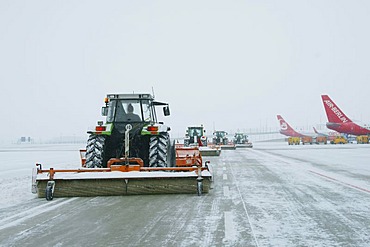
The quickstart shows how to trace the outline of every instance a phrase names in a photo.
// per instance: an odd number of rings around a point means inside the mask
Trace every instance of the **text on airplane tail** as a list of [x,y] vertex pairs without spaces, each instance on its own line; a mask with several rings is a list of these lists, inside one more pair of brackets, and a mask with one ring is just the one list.
[[327,99],[323,100],[324,103],[332,112],[342,123],[344,123],[348,122],[348,120],[347,118],[341,111],[331,100]]

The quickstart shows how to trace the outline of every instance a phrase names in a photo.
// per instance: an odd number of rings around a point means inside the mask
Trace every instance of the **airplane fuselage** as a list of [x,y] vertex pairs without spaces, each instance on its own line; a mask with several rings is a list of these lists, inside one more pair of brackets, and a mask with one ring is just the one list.
[[306,135],[302,134],[292,130],[280,130],[279,132],[284,135],[291,137],[306,137]]
[[329,122],[326,124],[327,128],[337,131],[337,132],[347,134],[359,136],[357,135],[366,135],[370,134],[370,130],[359,125],[353,122],[339,123],[333,123]]

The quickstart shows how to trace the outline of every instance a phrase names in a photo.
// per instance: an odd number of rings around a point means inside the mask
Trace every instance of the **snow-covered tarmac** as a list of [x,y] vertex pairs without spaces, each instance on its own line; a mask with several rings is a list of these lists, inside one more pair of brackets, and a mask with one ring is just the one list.
[[214,171],[214,188],[207,194],[200,197],[193,195],[174,195],[78,198],[56,198],[50,202],[36,197],[31,191],[31,181],[32,169],[36,163],[42,163],[45,167],[64,168],[77,168],[79,164],[79,155],[78,150],[85,147],[78,145],[12,145],[0,148],[0,166],[3,170],[0,174],[0,246],[199,246],[370,246],[370,145],[329,145],[289,146],[285,143],[256,143],[252,149],[223,150],[219,157],[204,157],[204,160],[210,160]]

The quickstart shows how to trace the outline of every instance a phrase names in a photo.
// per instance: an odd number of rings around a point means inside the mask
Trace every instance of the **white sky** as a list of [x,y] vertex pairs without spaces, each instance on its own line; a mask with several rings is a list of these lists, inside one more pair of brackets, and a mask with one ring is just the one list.
[[337,103],[348,116],[370,123],[370,114],[368,110],[370,86],[369,79],[370,38],[368,25],[370,21],[370,1],[359,1],[320,0],[314,1],[225,1],[123,1],[36,1],[1,0],[0,5],[0,99],[2,118],[0,125],[3,138],[17,138],[26,136],[47,138],[62,135],[82,135],[99,120],[104,97],[107,93],[150,92],[153,86],[157,100],[170,103],[171,116],[163,120],[172,128],[172,137],[182,136],[187,125],[202,124],[209,130],[215,128],[229,131],[267,126],[275,129],[279,126],[275,115],[280,114],[293,126],[314,125],[327,122],[320,95],[327,94]]

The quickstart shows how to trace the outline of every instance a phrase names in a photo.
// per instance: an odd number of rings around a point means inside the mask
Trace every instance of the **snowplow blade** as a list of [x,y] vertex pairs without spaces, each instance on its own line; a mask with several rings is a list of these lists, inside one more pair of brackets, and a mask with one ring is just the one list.
[[[109,168],[92,169],[66,170],[38,170],[37,175],[34,181],[34,185],[38,197],[50,200],[54,197],[75,197],[98,196],[144,195],[149,194],[197,194],[208,193],[212,182],[212,175],[207,168],[189,167],[157,168],[136,167],[134,170],[127,172],[116,170]],[[48,187],[52,181],[52,190]],[[47,193],[49,188],[51,192]],[[135,171],[136,168],[140,171]]]
[[235,150],[236,148],[237,147],[233,144],[227,144],[225,145],[221,145],[221,150]]
[[199,147],[199,150],[202,156],[220,156],[221,152],[221,149],[217,148],[203,147]]
[[244,144],[237,144],[235,145],[237,149],[238,148],[253,148],[253,144],[251,143],[248,143]]
[[221,148],[220,147],[215,145],[209,146],[200,146],[196,145],[188,147],[185,147],[181,144],[176,144],[176,151],[177,157],[176,155],[177,166],[181,166],[185,164],[182,160],[185,158],[189,159],[189,157],[194,157],[198,159],[198,161],[197,162],[191,161],[192,165],[194,163],[198,163],[202,161],[201,157],[206,156],[219,156],[221,152]]

